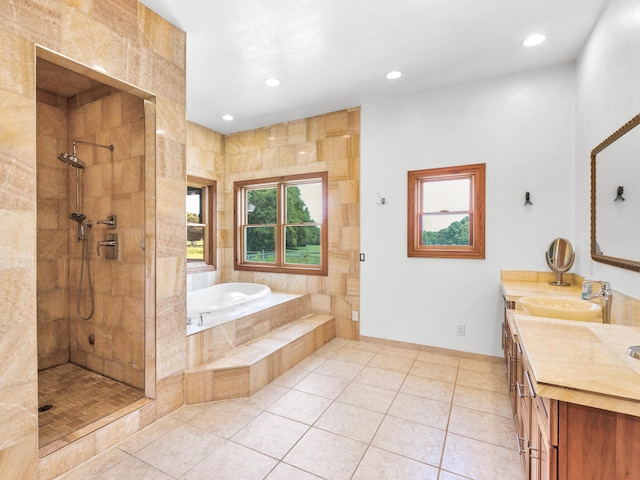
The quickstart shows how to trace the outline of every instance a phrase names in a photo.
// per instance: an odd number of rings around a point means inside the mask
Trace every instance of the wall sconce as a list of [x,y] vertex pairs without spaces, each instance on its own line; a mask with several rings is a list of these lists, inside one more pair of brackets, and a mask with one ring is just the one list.
[[377,195],[379,199],[377,202],[378,205],[385,205],[388,203],[385,197],[381,196],[378,192]]
[[525,201],[524,205],[526,206],[529,205],[533,205],[530,199],[530,192],[526,192],[525,195]]
[[617,189],[617,195],[614,201],[625,201],[625,198],[622,196],[624,192],[624,187],[622,186],[618,186]]

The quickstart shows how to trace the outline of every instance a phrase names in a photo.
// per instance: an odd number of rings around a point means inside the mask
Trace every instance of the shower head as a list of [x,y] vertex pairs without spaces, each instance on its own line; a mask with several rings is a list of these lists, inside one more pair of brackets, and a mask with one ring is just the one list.
[[82,224],[84,221],[86,217],[85,214],[81,213],[76,211],[77,212],[72,212],[69,216],[70,219],[78,223],[78,224]]
[[83,162],[79,160],[75,154],[60,153],[57,158],[61,161],[70,166],[81,169],[86,168]]

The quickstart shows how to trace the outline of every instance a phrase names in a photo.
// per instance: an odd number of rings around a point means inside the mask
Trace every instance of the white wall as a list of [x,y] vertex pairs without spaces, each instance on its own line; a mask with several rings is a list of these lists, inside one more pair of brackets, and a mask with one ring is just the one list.
[[[596,146],[640,111],[640,2],[636,0],[611,0],[607,6],[583,51],[577,64],[576,113],[576,163],[575,168],[576,190],[576,208],[575,215],[577,236],[580,253],[576,268],[595,277],[610,281],[614,289],[636,298],[640,298],[640,274],[590,261],[590,151]],[[640,258],[640,239],[636,238],[637,252],[636,258]]]
[[[502,303],[499,287],[501,269],[547,270],[543,254],[554,237],[563,236],[574,242],[574,127],[575,71],[572,64],[549,69],[436,90],[381,103],[363,105],[361,122],[361,247],[367,258],[361,265],[361,335],[370,336],[499,356]],[[486,242],[486,260],[406,258],[407,207],[407,171],[428,168],[483,162],[487,163]],[[466,337],[456,336],[456,324],[466,324]],[[531,192],[533,207],[523,206],[526,191]],[[387,198],[387,205],[377,205],[378,193]]]

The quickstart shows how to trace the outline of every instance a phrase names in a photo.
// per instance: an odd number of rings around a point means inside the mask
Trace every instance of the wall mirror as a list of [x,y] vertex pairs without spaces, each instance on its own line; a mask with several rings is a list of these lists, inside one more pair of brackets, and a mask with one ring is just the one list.
[[631,270],[640,271],[640,192],[640,129],[635,129],[640,123],[640,115],[637,115],[592,150],[591,155],[591,258],[596,261]]

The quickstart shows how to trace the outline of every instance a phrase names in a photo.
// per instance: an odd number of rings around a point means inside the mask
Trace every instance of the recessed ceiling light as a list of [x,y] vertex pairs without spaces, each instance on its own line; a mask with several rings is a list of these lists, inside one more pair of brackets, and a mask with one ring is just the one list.
[[271,87],[275,87],[280,85],[280,80],[276,78],[268,78],[265,82],[266,85]]
[[525,39],[522,43],[524,44],[522,45],[529,47],[536,46],[542,43],[546,40],[546,36],[543,34],[533,34]]
[[386,78],[390,80],[394,80],[399,78],[402,76],[402,72],[394,70],[395,71],[391,71],[386,74]]
[[226,114],[222,116],[222,119],[226,121],[230,121],[234,119],[234,117],[233,116],[229,114]]
[[98,65],[94,65],[93,68],[95,70],[99,72],[104,74],[108,74],[107,70],[103,67]]

